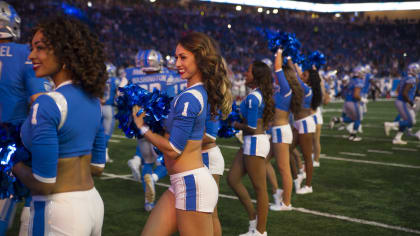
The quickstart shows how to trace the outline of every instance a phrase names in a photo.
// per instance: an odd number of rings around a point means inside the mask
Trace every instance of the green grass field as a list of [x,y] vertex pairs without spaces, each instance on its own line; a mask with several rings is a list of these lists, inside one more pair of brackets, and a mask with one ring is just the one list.
[[[420,141],[404,135],[403,139],[410,142],[406,146],[392,145],[391,141],[395,132],[389,138],[384,135],[383,122],[393,120],[397,113],[392,102],[369,102],[368,111],[363,122],[362,142],[351,142],[342,137],[347,131],[330,130],[327,125],[331,117],[340,115],[342,103],[329,104],[325,108],[321,141],[322,147],[321,168],[314,168],[313,186],[314,193],[306,195],[292,195],[292,204],[295,209],[290,212],[269,212],[267,230],[269,235],[397,235],[420,234]],[[140,184],[133,181],[127,162],[135,153],[136,141],[124,138],[117,128],[110,143],[110,155],[114,162],[107,165],[103,177],[95,178],[95,184],[105,203],[105,216],[103,228],[103,236],[122,236],[139,235],[149,215],[143,210],[144,194]],[[248,230],[248,220],[244,209],[227,184],[226,179],[222,177],[218,207],[224,235],[237,235]],[[226,168],[230,168],[235,153],[240,145],[235,139],[218,139],[226,164]],[[8,231],[8,235],[18,235],[19,214],[17,214],[12,229]],[[253,192],[249,179],[245,176],[244,181],[253,196]],[[168,188],[159,184],[157,188],[158,196]],[[169,184],[169,179],[165,178],[161,184]],[[420,126],[416,125],[413,130],[417,131]],[[272,186],[268,186],[270,193]]]

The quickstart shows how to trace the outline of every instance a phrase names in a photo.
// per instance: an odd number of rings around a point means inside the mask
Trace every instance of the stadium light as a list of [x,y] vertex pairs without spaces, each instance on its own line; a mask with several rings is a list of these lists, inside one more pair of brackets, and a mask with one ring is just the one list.
[[89,1],[88,0],[87,5],[90,9],[92,7],[92,3],[93,2]]
[[231,24],[228,24],[227,27],[229,29],[231,29]]
[[236,11],[241,11],[242,10],[242,6],[238,5],[236,7]]
[[341,17],[341,14],[340,13],[336,13],[335,16],[337,18]]
[[262,7],[271,8],[276,8],[296,10],[317,12],[326,13],[360,12],[377,11],[387,11],[410,10],[420,10],[420,1],[396,2],[365,3],[356,3],[330,4],[307,2],[300,1],[278,0],[263,0],[265,1],[257,0],[199,0],[205,2],[225,3],[238,5],[242,5],[255,6],[261,8],[262,13]]
[[151,3],[156,2],[156,0],[150,0]]
[[263,12],[263,8],[260,7],[256,10],[260,13],[262,13]]
[[277,14],[278,13],[278,9],[274,9],[273,12],[273,14]]
[[267,9],[266,14],[270,14],[270,10],[268,10]]
[[168,55],[165,57],[167,61],[170,59],[170,56]]

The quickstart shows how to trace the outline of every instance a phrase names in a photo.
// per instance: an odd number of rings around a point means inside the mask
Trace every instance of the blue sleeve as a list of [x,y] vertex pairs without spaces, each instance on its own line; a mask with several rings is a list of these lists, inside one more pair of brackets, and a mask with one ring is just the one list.
[[245,102],[247,110],[247,123],[248,127],[253,128],[251,129],[256,129],[257,127],[258,114],[259,100],[253,95],[245,97],[247,98],[246,102]]
[[290,89],[289,83],[288,82],[284,74],[283,70],[281,70],[276,72],[276,76],[278,81],[278,83],[280,87],[280,94],[285,94],[289,93]]
[[104,128],[102,122],[100,122],[100,126],[96,134],[93,146],[92,153],[91,163],[92,165],[104,168],[105,167],[106,159],[105,153],[106,147]]
[[56,179],[59,149],[58,144],[57,128],[60,122],[61,116],[60,112],[54,100],[46,95],[41,95],[34,103],[32,107],[30,116],[28,118],[31,124],[32,142],[31,150],[32,156],[32,169],[33,175],[38,181],[46,183],[55,183]]
[[[195,96],[190,93],[184,93],[178,100],[176,105],[174,108],[174,114],[172,126],[170,132],[169,142],[176,152],[180,154],[183,151],[192,131],[195,120],[200,113],[202,108],[200,102]],[[204,135],[204,129],[203,132]]]

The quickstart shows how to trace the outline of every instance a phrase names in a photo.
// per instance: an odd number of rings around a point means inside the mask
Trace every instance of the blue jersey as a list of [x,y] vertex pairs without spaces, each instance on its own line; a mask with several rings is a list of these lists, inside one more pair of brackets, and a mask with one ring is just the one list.
[[135,84],[151,92],[156,88],[160,91],[165,91],[166,89],[166,82],[168,74],[164,73],[145,74],[141,69],[136,67],[137,68],[130,68],[126,69],[126,77],[128,81],[129,84]]
[[275,72],[278,82],[279,88],[274,94],[275,106],[276,108],[287,112],[290,110],[290,106],[292,97],[292,91],[286,78],[283,71],[281,70],[280,70]]
[[32,153],[32,168],[33,176],[39,181],[47,183],[54,183],[56,180],[58,158],[76,157],[92,153],[92,158],[91,162],[93,165],[104,166],[105,160],[105,141],[102,123],[101,122],[101,112],[99,100],[85,93],[81,88],[70,83],[66,83],[59,86],[55,92],[48,93],[37,98],[32,107],[30,114],[23,124],[21,132],[22,140],[25,146]]
[[208,105],[207,108],[207,115],[205,125],[205,134],[212,139],[216,140],[220,126],[220,122],[219,118],[220,118],[218,115],[213,118],[215,119],[211,119],[210,105]]
[[5,122],[16,124],[22,123],[26,118],[29,110],[28,103],[30,96],[41,92],[45,92],[51,88],[50,84],[46,79],[36,78],[33,70],[31,61],[28,60],[28,56],[30,52],[27,45],[12,43],[1,43],[0,46],[0,123]]
[[188,140],[201,140],[203,137],[205,129],[205,123],[207,115],[207,102],[208,100],[207,93],[202,83],[198,83],[185,90],[173,99],[171,102],[170,112],[166,121],[165,122],[165,129],[170,134],[169,141],[174,150],[178,153],[181,154],[185,147]]
[[262,118],[265,105],[262,95],[261,91],[257,88],[247,95],[247,96],[242,102],[240,105],[240,111],[243,118],[246,119],[248,127],[255,129],[257,128],[257,120]]
[[180,76],[177,72],[171,71],[169,71],[167,79],[166,92],[169,97],[174,97],[184,90],[187,86],[187,81],[183,79],[182,80]]
[[118,88],[121,81],[119,78],[114,77],[110,77],[107,81],[104,95],[103,99],[105,100],[104,105],[114,105],[115,96]]
[[358,88],[362,89],[364,87],[364,83],[362,79],[355,77],[353,77],[350,81],[345,91],[345,101],[356,102],[358,102],[359,101],[355,99],[354,95],[354,91]]
[[312,99],[313,95],[312,93],[312,89],[298,77],[298,81],[299,81],[302,88],[304,92],[303,102],[302,104],[303,108],[311,108]]
[[366,74],[366,76],[364,80],[364,85],[361,91],[362,96],[363,95],[367,95],[369,91],[371,81],[373,77],[371,74]]
[[410,84],[413,85],[411,89],[409,90],[408,95],[408,96],[411,102],[412,100],[413,102],[416,91],[416,78],[411,76],[408,76],[401,79],[399,87],[397,100],[403,101],[405,102],[404,98],[403,97],[403,93],[405,86]]

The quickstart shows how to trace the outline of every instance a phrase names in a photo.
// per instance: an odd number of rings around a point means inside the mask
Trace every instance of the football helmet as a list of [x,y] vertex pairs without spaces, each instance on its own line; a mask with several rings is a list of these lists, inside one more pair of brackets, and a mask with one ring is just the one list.
[[116,74],[117,70],[115,66],[111,63],[107,62],[106,65],[106,70],[109,78],[110,77],[116,77]]
[[6,38],[10,38],[14,40],[16,40],[20,38],[20,26],[21,20],[14,8],[10,5],[4,1],[0,1],[0,38],[4,39]]
[[155,50],[151,49],[150,50],[146,50],[142,52],[138,59],[139,59],[139,66],[143,71],[150,72],[160,71],[162,68],[163,63],[163,59],[161,53]]

